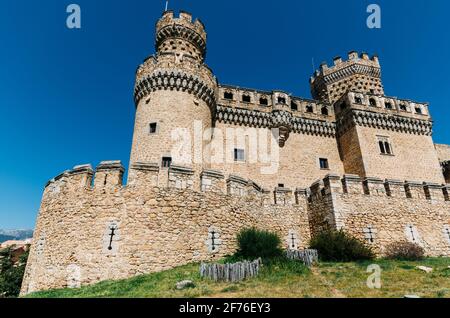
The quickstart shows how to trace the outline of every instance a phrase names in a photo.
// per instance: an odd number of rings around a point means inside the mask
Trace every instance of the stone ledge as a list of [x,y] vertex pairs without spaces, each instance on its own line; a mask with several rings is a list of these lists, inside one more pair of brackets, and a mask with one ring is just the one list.
[[246,185],[248,184],[248,181],[245,179],[235,175],[230,175],[228,179],[227,178],[227,183],[231,182],[235,182],[245,186]]
[[203,170],[201,177],[210,177],[218,179],[224,179],[225,177],[223,173],[217,170]]
[[182,174],[189,175],[193,175],[194,173],[193,169],[188,167],[180,166],[176,165],[172,165],[169,169],[169,173]]
[[160,169],[159,165],[156,163],[152,163],[136,162],[131,165],[131,169],[145,171],[151,171],[158,172]]
[[120,160],[116,160],[118,161],[103,161],[97,166],[96,171],[115,170],[119,170],[122,172],[126,171],[125,170]]

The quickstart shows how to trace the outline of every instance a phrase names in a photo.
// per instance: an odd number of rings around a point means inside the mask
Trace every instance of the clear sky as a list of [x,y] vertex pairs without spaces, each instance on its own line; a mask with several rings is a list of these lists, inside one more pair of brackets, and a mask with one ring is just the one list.
[[[77,164],[91,163],[95,166],[102,160],[121,160],[128,166],[134,120],[133,88],[135,70],[145,57],[154,53],[154,25],[164,9],[165,0],[74,0],[14,1],[0,0],[0,147],[0,228],[33,228],[44,184],[53,177]],[[310,97],[308,79],[312,72],[312,58],[317,66],[324,60],[331,64],[335,55],[345,56],[350,49],[380,55],[386,95],[430,102],[430,109],[436,123],[434,137],[436,143],[450,143],[450,112],[448,104],[450,96],[450,24],[448,20],[450,5],[449,0],[386,0],[309,1],[299,0],[270,1],[252,0],[170,0],[169,9],[189,11],[205,23],[209,35],[207,64],[212,68],[221,83],[268,90],[280,89],[302,97]],[[81,5],[82,29],[72,31],[66,27],[66,8],[71,2]],[[371,3],[378,3],[382,10],[382,29],[367,29],[367,6]]]

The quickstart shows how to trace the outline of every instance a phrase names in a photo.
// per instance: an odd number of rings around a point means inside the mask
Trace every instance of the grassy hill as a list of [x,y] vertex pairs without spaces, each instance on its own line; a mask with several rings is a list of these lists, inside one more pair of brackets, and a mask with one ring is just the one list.
[[[265,266],[257,278],[238,283],[215,283],[205,279],[201,279],[199,275],[199,264],[191,264],[163,272],[140,276],[122,281],[108,281],[74,290],[64,289],[36,293],[28,296],[37,298],[78,297],[86,298],[97,297],[117,297],[122,298],[135,297],[140,298],[165,297],[179,297],[183,298],[204,297],[224,297],[228,298],[239,297],[261,298],[268,297],[399,297],[412,294],[424,297],[441,297],[450,298],[450,258],[433,258],[418,262],[380,260],[360,263],[321,263],[309,270],[299,263],[290,262]],[[371,289],[367,287],[366,282],[370,274],[365,272],[371,263],[380,265],[382,269],[381,279],[382,283],[382,289]],[[180,291],[175,288],[175,283],[186,279],[194,281],[197,287]],[[426,273],[417,269],[416,266],[428,266],[434,269],[432,273]]]

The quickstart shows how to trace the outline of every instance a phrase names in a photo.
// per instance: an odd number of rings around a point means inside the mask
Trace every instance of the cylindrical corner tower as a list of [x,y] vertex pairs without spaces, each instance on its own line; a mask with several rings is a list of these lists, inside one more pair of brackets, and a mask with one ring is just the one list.
[[163,169],[171,165],[190,166],[197,175],[206,164],[204,159],[205,143],[201,135],[205,130],[211,128],[216,106],[217,81],[211,71],[204,63],[206,52],[206,34],[203,24],[198,20],[192,21],[192,16],[182,11],[177,18],[172,11],[166,11],[156,25],[156,48],[157,54],[147,59],[137,70],[134,96],[136,107],[136,115],[130,166],[136,163],[156,163]]

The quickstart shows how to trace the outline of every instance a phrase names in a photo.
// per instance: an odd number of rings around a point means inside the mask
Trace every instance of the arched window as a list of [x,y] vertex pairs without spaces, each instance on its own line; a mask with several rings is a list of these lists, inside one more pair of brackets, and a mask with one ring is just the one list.
[[417,114],[422,114],[422,109],[420,107],[416,107],[415,110]]
[[375,107],[377,106],[376,100],[374,98],[370,98],[369,101],[370,106]]
[[388,109],[392,109],[393,108],[391,103],[389,102],[385,102],[385,108]]
[[323,107],[321,110],[321,114],[327,116],[328,116],[329,112],[328,113],[328,108],[327,107]]
[[224,99],[232,100],[233,98],[233,93],[229,92],[225,92],[224,95]]
[[242,97],[242,102],[249,103],[251,102],[251,98],[250,95],[246,94],[245,93]]
[[400,104],[400,110],[405,111],[407,111],[407,108],[405,104]]
[[268,104],[268,99],[265,97],[261,97],[259,101],[260,106],[261,105],[263,105],[267,106]]
[[355,97],[355,103],[358,104],[362,104],[362,99],[359,97]]
[[298,106],[295,102],[291,102],[291,110],[296,111],[298,110]]
[[306,105],[306,112],[309,113],[313,113],[313,106],[312,105],[308,105],[307,107]]
[[279,96],[278,99],[278,103],[281,104],[286,104],[286,98]]

